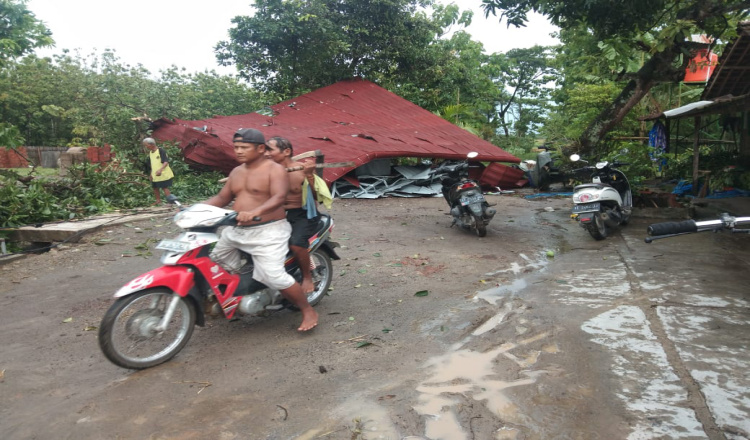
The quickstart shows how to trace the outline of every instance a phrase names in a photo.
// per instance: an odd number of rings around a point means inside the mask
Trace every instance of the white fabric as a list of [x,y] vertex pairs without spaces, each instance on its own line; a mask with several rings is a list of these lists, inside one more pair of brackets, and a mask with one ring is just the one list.
[[289,239],[291,235],[291,226],[285,219],[253,227],[230,227],[225,229],[211,254],[211,258],[230,272],[238,272],[242,264],[239,249],[251,255],[254,265],[253,278],[271,288],[278,290],[284,290],[292,286],[296,280],[285,271],[284,264],[289,248]]

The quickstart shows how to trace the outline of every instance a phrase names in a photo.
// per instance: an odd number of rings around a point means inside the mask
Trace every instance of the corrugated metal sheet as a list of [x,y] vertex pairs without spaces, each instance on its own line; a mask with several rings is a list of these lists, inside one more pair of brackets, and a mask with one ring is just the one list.
[[502,189],[522,187],[529,181],[525,178],[525,173],[521,169],[508,166],[498,163],[492,163],[483,172],[479,182],[483,187],[498,187]]
[[[427,157],[462,160],[470,150],[479,152],[478,161],[519,163],[518,158],[400,97],[366,80],[352,79],[329,86],[272,106],[273,116],[266,116],[258,113],[230,116],[221,116],[206,120],[192,121],[159,119],[153,136],[161,140],[175,140],[179,142],[188,160],[227,172],[239,164],[235,161],[231,138],[238,128],[255,128],[261,130],[267,138],[281,136],[288,138],[294,147],[294,154],[312,150],[322,150],[326,162],[340,162],[351,161],[359,166],[377,158],[410,157]],[[322,176],[330,184],[354,168],[326,168]]]

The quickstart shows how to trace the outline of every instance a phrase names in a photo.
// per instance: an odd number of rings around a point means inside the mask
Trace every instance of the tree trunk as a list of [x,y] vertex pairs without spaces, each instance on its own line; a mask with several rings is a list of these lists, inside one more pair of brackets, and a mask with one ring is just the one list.
[[618,97],[594,119],[581,136],[580,140],[581,152],[590,154],[595,152],[597,147],[607,133],[614,127],[621,122],[631,109],[640,102],[657,82],[664,81],[681,81],[685,66],[674,68],[673,63],[676,57],[680,52],[681,42],[677,42],[669,48],[662,52],[653,55],[638,71],[635,78],[628,82]]

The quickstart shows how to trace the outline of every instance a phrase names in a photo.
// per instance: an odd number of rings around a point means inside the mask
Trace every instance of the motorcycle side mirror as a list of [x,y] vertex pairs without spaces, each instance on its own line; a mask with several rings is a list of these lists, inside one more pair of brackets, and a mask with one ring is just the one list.
[[572,162],[576,162],[580,160],[580,156],[577,154],[573,154],[569,157],[571,161]]
[[476,152],[470,152],[467,154],[467,158],[470,159],[476,158],[479,154]]

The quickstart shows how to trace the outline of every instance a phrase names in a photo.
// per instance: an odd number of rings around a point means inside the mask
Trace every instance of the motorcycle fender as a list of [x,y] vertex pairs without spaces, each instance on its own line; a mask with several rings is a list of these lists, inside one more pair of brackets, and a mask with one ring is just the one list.
[[481,203],[473,203],[469,205],[469,207],[470,211],[476,216],[482,216],[483,214],[483,207]]
[[594,213],[588,212],[590,213],[586,213],[578,214],[578,221],[582,224],[587,224],[592,222],[594,217]]
[[140,291],[156,287],[166,287],[182,297],[187,296],[190,291],[195,285],[194,275],[187,267],[181,266],[163,266],[146,273],[132,280],[116,292],[114,297],[118,298]]
[[325,242],[321,244],[320,249],[321,249],[326,253],[327,253],[330,258],[334,260],[340,260],[340,258],[336,253],[334,249],[334,248],[338,246],[338,243],[326,241]]

